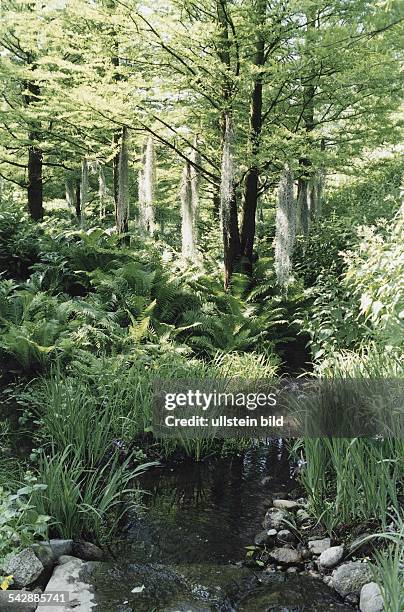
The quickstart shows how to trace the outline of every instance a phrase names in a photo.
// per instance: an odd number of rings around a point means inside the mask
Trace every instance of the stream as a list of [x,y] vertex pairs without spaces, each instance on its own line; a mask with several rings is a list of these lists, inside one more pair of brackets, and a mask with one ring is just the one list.
[[256,533],[262,530],[261,523],[270,499],[274,493],[285,493],[293,487],[293,466],[289,463],[286,449],[280,440],[252,448],[240,455],[198,463],[188,462],[171,467],[156,468],[145,475],[140,485],[146,491],[144,499],[145,508],[140,517],[135,517],[127,526],[121,540],[112,551],[114,561],[94,565],[88,577],[94,587],[99,612],[256,612],[282,612],[350,610],[322,581],[301,573],[267,572],[245,566],[246,547],[252,544]]

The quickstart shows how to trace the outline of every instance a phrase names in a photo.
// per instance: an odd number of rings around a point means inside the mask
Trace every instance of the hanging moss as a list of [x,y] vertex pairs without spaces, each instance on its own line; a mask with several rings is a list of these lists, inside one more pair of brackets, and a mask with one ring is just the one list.
[[129,206],[128,173],[128,131],[125,126],[122,130],[121,144],[120,147],[118,169],[118,199],[116,207],[116,225],[118,234],[125,234],[128,230]]
[[80,218],[81,226],[84,227],[85,223],[85,212],[86,206],[88,202],[89,182],[89,168],[87,159],[85,158],[82,163],[81,174],[80,202],[81,214]]
[[156,175],[155,160],[154,142],[152,137],[149,137],[146,147],[145,153],[143,177],[144,212],[145,229],[151,234],[153,234],[155,230],[155,217],[154,210],[155,188]]
[[99,164],[98,174],[99,194],[100,218],[101,220],[105,218],[106,214],[106,206],[107,192],[108,194],[106,183],[105,175],[103,165]]
[[180,194],[181,206],[182,230],[182,255],[186,258],[192,258],[196,249],[195,241],[192,193],[191,165],[188,161],[184,168],[182,177]]
[[296,208],[294,196],[294,183],[293,174],[288,164],[286,164],[280,182],[278,192],[278,204],[276,214],[275,260],[275,266],[278,285],[286,288],[290,280],[292,265],[292,257],[296,233]]
[[224,258],[224,283],[225,289],[228,289],[235,264],[240,259],[241,253],[241,246],[238,226],[235,181],[234,142],[234,133],[231,115],[226,114],[224,121],[225,128],[223,142],[220,194],[220,212],[223,236]]
[[194,165],[199,165],[199,153],[196,149],[197,143],[195,140],[195,149],[193,149],[190,159],[191,161],[186,163],[183,171],[180,194],[181,204],[182,232],[182,253],[183,257],[191,259],[194,261],[197,259],[197,221],[199,205],[199,174]]
[[73,178],[71,177],[67,177],[65,183],[65,197],[67,204],[69,208],[73,208],[75,205],[75,182]]

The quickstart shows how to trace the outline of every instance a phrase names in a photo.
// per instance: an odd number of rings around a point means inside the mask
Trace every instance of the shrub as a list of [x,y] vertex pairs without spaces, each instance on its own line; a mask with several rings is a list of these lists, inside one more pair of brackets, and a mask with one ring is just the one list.
[[359,303],[360,312],[366,323],[371,325],[374,337],[382,343],[389,345],[399,345],[404,337],[404,204],[390,224],[376,227],[363,227],[360,231],[361,240],[358,249],[348,252],[345,256],[347,270],[344,280],[345,287],[353,286],[353,295]]
[[39,261],[40,245],[40,239],[43,234],[42,230],[38,226],[31,224],[26,214],[22,212],[21,208],[9,202],[0,206],[0,273],[6,278],[23,279],[28,277],[31,266]]
[[306,295],[313,300],[310,310],[302,310],[299,322],[310,335],[314,361],[319,362],[320,358],[331,358],[336,351],[359,349],[361,344],[375,341],[381,347],[402,345],[404,334],[404,263],[404,209],[403,207],[389,224],[382,223],[376,228],[363,228],[359,230],[360,242],[358,248],[345,254],[346,271],[338,278],[320,273],[315,285],[306,290]]
[[37,479],[30,473],[27,473],[25,477],[25,485],[13,493],[0,486],[0,568],[3,566],[9,554],[27,546],[37,539],[44,539],[47,534],[50,517],[44,513],[41,513],[34,501],[35,497],[39,494],[43,494],[47,485],[37,483]]

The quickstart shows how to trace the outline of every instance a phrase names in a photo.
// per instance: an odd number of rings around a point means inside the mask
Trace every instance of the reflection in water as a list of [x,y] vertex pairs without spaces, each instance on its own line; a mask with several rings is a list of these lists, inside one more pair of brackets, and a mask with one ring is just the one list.
[[[133,561],[153,561],[179,563],[202,563],[206,561],[220,563],[242,560],[245,555],[244,547],[252,543],[254,536],[259,530],[271,492],[287,491],[294,484],[291,478],[292,470],[285,445],[278,441],[274,441],[266,445],[257,446],[238,456],[198,463],[183,463],[173,468],[163,467],[147,474],[140,485],[149,493],[145,501],[147,509],[140,521],[135,521],[129,530],[128,539],[132,543]],[[124,544],[127,552],[128,540]],[[261,484],[265,477],[267,484]]]
[[[239,456],[205,462],[180,464],[173,468],[163,467],[145,475],[141,486],[148,492],[147,507],[141,518],[136,517],[127,529],[124,540],[116,550],[116,562],[97,565],[91,578],[99,608],[104,612],[323,612],[350,611],[323,582],[301,574],[266,573],[239,566],[233,563],[245,559],[245,547],[251,544],[256,533],[261,530],[261,524],[269,499],[273,493],[287,492],[293,485],[294,466],[289,463],[286,448],[282,443],[274,441],[266,446],[257,446]],[[134,592],[134,588],[144,587],[141,592]]]

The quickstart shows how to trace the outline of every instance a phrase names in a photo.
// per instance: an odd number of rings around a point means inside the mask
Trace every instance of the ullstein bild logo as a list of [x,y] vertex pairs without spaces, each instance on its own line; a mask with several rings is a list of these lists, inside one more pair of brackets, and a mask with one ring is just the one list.
[[271,416],[265,417],[261,415],[259,419],[254,417],[229,417],[225,415],[222,415],[218,417],[206,417],[194,415],[188,418],[175,417],[174,415],[167,415],[164,422],[167,427],[212,427],[216,428],[229,427],[284,427],[284,416]]

